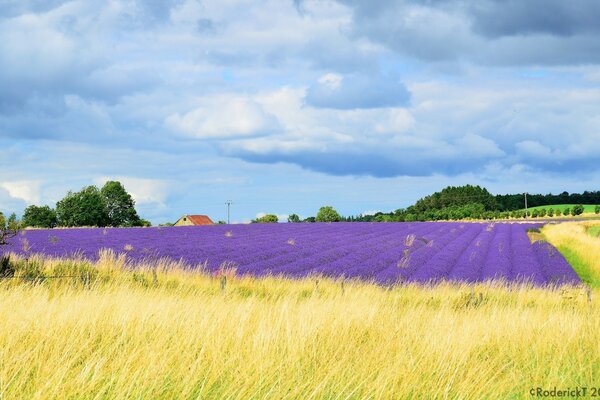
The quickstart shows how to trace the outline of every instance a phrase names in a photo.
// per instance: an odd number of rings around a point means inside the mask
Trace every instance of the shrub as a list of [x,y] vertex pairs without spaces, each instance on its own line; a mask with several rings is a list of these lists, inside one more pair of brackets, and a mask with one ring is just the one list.
[[596,205],[595,208],[595,214],[600,214],[600,205]]
[[563,211],[563,215],[568,216],[571,212],[570,208],[568,207],[566,207]]
[[267,214],[263,216],[255,219],[255,220],[251,221],[254,223],[276,223],[278,222],[278,218],[277,215],[271,214]]
[[11,260],[9,256],[5,255],[4,254],[0,260],[0,278],[10,277],[14,276],[15,272],[15,267]]
[[537,218],[539,215],[539,211],[538,209],[534,209],[532,213],[531,212],[531,217],[533,218]]
[[579,204],[577,205],[576,205],[572,208],[571,213],[573,216],[580,215],[584,212],[584,208],[583,205]]
[[8,239],[12,238],[18,235],[20,229],[20,225],[19,220],[18,222],[14,213],[10,215],[7,220],[4,215],[1,211],[0,213],[0,245],[4,245],[8,244]]
[[538,213],[540,217],[545,217],[547,212],[545,208],[541,208],[543,209],[539,209],[539,213]]
[[549,208],[547,214],[549,217],[553,217],[554,215],[554,210],[551,208]]
[[562,215],[562,211],[559,207],[558,209],[556,209],[555,214],[556,216],[560,216]]

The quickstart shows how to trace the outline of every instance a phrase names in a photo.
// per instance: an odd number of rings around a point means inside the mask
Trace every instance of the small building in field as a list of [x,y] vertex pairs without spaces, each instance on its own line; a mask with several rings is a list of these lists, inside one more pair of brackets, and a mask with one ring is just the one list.
[[185,215],[179,219],[173,226],[191,226],[210,225],[214,225],[213,221],[209,217],[205,215]]

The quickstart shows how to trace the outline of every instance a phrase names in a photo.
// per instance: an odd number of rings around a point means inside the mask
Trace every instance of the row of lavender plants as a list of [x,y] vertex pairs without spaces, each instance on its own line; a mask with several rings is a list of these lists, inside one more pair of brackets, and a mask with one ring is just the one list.
[[164,258],[183,262],[191,268],[202,267],[214,272],[224,267],[235,268],[237,274],[258,276],[275,275],[298,277],[321,275],[330,277],[369,280],[385,285],[407,282],[427,283],[443,281],[476,282],[495,280],[510,282],[529,282],[535,285],[560,284],[578,284],[580,280],[561,254],[547,243],[530,243],[526,229],[540,226],[535,224],[433,222],[425,223],[411,223],[378,224],[366,223],[225,225],[201,227],[74,229],[37,230],[25,231],[8,246],[4,246],[0,251],[27,254],[37,253],[58,257],[70,257],[75,256],[96,259],[100,249],[111,249],[117,253],[125,253],[132,264]]

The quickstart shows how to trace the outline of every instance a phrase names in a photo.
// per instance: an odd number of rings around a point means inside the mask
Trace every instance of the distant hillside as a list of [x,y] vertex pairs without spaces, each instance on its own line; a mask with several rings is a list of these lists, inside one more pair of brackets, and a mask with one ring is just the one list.
[[[393,212],[344,218],[347,221],[385,222],[450,220],[473,219],[495,219],[524,218],[525,194],[492,195],[486,188],[473,185],[466,185],[462,186],[449,186],[439,191],[418,200],[415,204],[403,209],[398,209]],[[556,195],[552,194],[527,194],[528,209],[533,211],[537,208],[550,208],[563,210],[578,204],[585,205],[583,213],[594,213],[596,205],[600,205],[600,191],[586,191],[580,194],[564,192]]]

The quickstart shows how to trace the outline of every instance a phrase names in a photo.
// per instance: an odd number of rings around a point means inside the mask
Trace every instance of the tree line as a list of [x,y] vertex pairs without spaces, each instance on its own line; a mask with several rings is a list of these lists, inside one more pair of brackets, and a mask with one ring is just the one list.
[[[545,195],[538,194],[528,195],[528,207],[549,206],[541,209],[530,210],[527,214],[524,209],[524,194],[493,195],[485,188],[475,185],[465,185],[463,186],[449,186],[439,191],[420,199],[413,205],[390,212],[379,212],[372,215],[360,215],[343,217],[331,206],[322,207],[315,217],[309,217],[302,220],[295,214],[291,214],[288,218],[288,222],[296,223],[301,222],[402,222],[448,220],[477,219],[501,219],[569,215],[574,216],[582,214],[584,210],[583,204],[596,204],[595,213],[600,215],[600,191],[586,192],[582,194],[564,192],[558,195],[549,194]],[[277,216],[273,214],[268,214],[251,222],[259,223],[279,222]],[[563,209],[550,207],[559,204],[577,204],[571,208]]]
[[100,188],[93,186],[87,186],[77,192],[69,191],[65,197],[56,203],[56,207],[31,205],[25,209],[20,225],[24,227],[50,228],[59,227],[81,227],[85,226],[106,227],[123,227],[150,226],[150,222],[140,218],[135,208],[135,201],[119,181],[108,181]]

